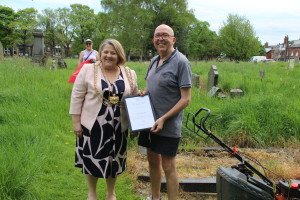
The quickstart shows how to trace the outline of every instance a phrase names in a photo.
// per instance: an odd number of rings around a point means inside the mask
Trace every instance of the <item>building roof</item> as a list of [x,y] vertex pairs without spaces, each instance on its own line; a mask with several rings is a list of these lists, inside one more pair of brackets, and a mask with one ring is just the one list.
[[271,51],[273,49],[269,47],[267,48],[265,48],[265,52],[267,53]]
[[295,40],[291,41],[291,43],[290,47],[295,47],[293,48],[300,47],[300,38],[299,40]]

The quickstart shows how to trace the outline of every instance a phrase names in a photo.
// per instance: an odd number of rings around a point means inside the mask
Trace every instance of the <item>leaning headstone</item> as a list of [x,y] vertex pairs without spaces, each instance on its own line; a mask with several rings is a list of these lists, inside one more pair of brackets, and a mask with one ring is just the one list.
[[230,92],[230,97],[234,98],[235,97],[239,97],[243,96],[244,93],[243,92],[241,89],[231,89]]
[[44,34],[42,30],[41,30],[38,29],[33,32],[34,39],[33,52],[33,56],[32,61],[36,63],[42,64],[42,60],[44,57]]
[[214,85],[216,87],[218,83],[218,76],[219,76],[217,68],[215,65],[212,65],[208,74],[208,79],[207,88],[208,92]]
[[192,76],[192,83],[193,87],[200,88],[200,76],[198,75],[193,73]]
[[215,97],[219,95],[217,94],[221,92],[221,89],[214,86],[209,90],[208,95],[210,97]]
[[57,66],[59,68],[67,68],[67,65],[65,61],[59,56],[56,57],[57,59],[56,58]]
[[0,60],[3,60],[4,56],[4,52],[2,43],[1,42],[0,40]]
[[294,59],[295,63],[299,63],[299,57],[295,56]]
[[294,68],[294,61],[296,61],[292,58],[290,59],[289,68],[292,69]]

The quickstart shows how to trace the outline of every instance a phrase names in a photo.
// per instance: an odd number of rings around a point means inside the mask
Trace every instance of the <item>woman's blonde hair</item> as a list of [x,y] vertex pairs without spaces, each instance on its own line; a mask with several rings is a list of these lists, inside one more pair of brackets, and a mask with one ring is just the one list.
[[106,39],[100,44],[99,49],[99,57],[101,60],[101,53],[104,48],[106,45],[110,45],[113,46],[116,51],[118,57],[118,61],[117,64],[120,65],[124,65],[126,61],[126,58],[124,50],[122,46],[119,41],[115,40],[117,39],[113,39],[109,38],[111,39]]

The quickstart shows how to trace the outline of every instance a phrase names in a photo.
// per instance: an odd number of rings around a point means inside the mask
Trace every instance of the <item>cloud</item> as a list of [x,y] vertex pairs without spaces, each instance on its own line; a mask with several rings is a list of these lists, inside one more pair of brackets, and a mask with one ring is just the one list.
[[218,32],[219,28],[227,21],[227,16],[230,14],[236,14],[244,17],[249,20],[260,40],[263,42],[267,41],[272,44],[282,43],[284,36],[289,35],[290,40],[295,40],[300,38],[300,25],[299,0],[290,0],[283,2],[280,0],[267,1],[259,0],[244,1],[236,0],[209,0],[211,1],[188,0],[188,6],[194,10],[194,13],[197,19],[201,21],[205,21],[209,22],[211,30]]

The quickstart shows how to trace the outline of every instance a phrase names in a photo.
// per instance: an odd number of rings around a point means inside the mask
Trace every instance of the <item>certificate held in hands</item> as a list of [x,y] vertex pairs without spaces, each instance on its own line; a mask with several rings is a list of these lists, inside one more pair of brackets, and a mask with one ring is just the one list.
[[151,129],[151,128],[155,122],[155,119],[151,102],[149,93],[144,96],[140,96],[136,95],[132,96],[128,96],[124,99],[127,112],[130,126],[131,132],[135,132],[143,130],[147,130]]

